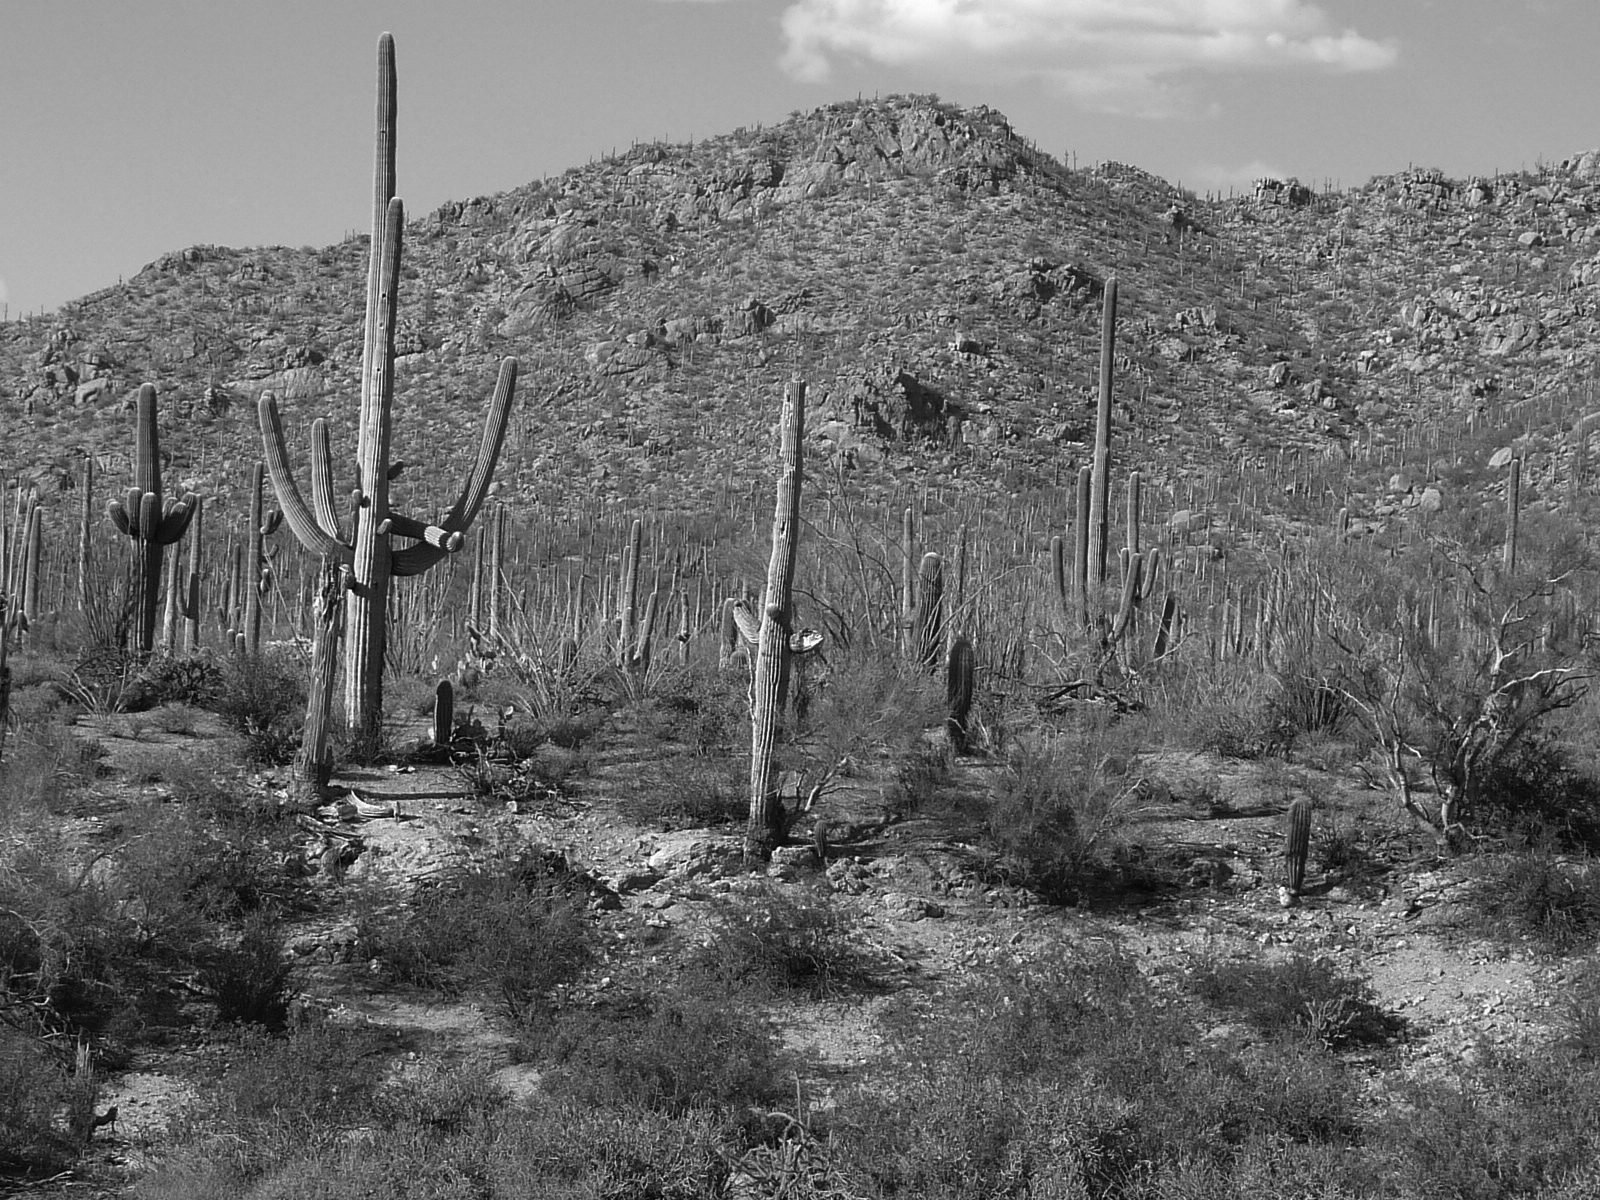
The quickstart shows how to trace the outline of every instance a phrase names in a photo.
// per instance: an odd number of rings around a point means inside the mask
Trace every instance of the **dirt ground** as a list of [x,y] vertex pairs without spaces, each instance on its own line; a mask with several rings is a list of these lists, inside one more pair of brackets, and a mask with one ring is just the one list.
[[[992,857],[980,848],[972,798],[992,786],[1000,766],[982,757],[961,757],[934,804],[891,821],[879,785],[861,778],[825,798],[817,813],[833,829],[825,863],[809,845],[783,851],[766,873],[787,887],[827,887],[853,913],[884,966],[888,987],[866,998],[780,1002],[777,1026],[813,1070],[806,1089],[818,1104],[859,1066],[885,1051],[876,1017],[887,1004],[929,1003],[995,963],[1026,963],[1060,941],[1104,939],[1122,944],[1150,973],[1176,970],[1194,957],[1266,959],[1296,953],[1320,954],[1369,979],[1376,1003],[1405,1022],[1400,1071],[1442,1071],[1491,1043],[1536,1043],[1547,1036],[1546,1011],[1580,963],[1473,935],[1464,899],[1471,884],[1467,862],[1440,858],[1362,779],[1282,763],[1251,764],[1173,753],[1129,763],[1129,775],[1150,781],[1129,838],[1184,882],[1168,890],[1085,897],[1071,907],[1048,906],[1025,890],[996,881]],[[396,901],[428,873],[499,844],[529,841],[558,849],[597,881],[591,901],[605,947],[602,968],[587,987],[600,992],[694,945],[716,900],[749,885],[737,828],[660,831],[623,822],[606,795],[642,765],[627,749],[611,749],[558,802],[486,809],[449,766],[371,768],[337,778],[335,796],[393,811],[369,820],[327,812],[320,825],[360,839],[360,850],[342,871],[321,870],[306,882],[320,902],[288,926],[298,990],[292,1012],[378,1026],[397,1034],[396,1072],[467,1057],[484,1064],[514,1096],[538,1086],[537,1069],[515,1061],[512,1040],[479,1004],[380,988],[356,948],[354,896],[381,891]],[[28,1194],[115,1195],[106,1180],[130,1178],[159,1155],[165,1124],[193,1098],[194,1061],[205,1054],[204,1030],[197,1024],[191,1038],[139,1053],[128,1069],[107,1080],[100,1105],[118,1107],[118,1121],[100,1133],[78,1177]],[[1360,823],[1361,857],[1336,874],[1312,872],[1297,903],[1280,892],[1284,811],[1289,798],[1310,791],[1328,820]],[[105,723],[83,731],[106,745],[113,779],[140,755],[215,752],[210,730],[129,739]],[[79,817],[87,837],[133,784],[110,783]],[[282,771],[242,776],[238,786],[267,801],[286,794]],[[1392,1051],[1370,1068],[1374,1088],[1396,1067]],[[312,861],[329,838],[309,829],[301,838]],[[1243,1027],[1221,1025],[1207,1036],[1249,1038]]]

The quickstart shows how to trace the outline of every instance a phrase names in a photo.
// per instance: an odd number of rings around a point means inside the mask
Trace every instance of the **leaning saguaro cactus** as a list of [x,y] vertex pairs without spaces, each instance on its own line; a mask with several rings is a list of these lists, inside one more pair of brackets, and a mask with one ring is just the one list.
[[160,450],[156,414],[156,389],[148,383],[141,386],[136,402],[135,485],[121,498],[112,498],[107,507],[108,516],[119,531],[135,540],[138,565],[136,616],[137,653],[147,657],[153,649],[158,616],[164,548],[182,537],[196,509],[199,498],[189,492],[179,501],[162,495],[160,468]]
[[[269,473],[284,517],[303,547],[350,566],[349,591],[345,606],[345,719],[358,741],[373,745],[381,732],[383,676],[389,582],[392,577],[420,574],[463,546],[464,536],[486,499],[505,434],[514,394],[517,365],[513,358],[503,358],[476,461],[455,505],[434,524],[391,511],[388,486],[397,469],[390,461],[398,280],[404,217],[403,203],[395,196],[396,77],[392,36],[383,34],[378,45],[378,89],[373,222],[362,373],[353,528],[347,540],[335,512],[325,424],[319,420],[313,427],[312,468],[313,506],[308,507],[290,470],[283,429],[274,397],[264,392],[258,408]],[[413,543],[397,549],[390,545],[396,535]]]
[[806,385],[797,379],[787,387],[781,421],[779,475],[766,588],[760,612],[752,692],[752,746],[750,779],[751,797],[745,850],[751,857],[768,858],[784,834],[784,815],[773,758],[791,647],[793,616],[792,592],[798,540],[803,456],[802,446]]

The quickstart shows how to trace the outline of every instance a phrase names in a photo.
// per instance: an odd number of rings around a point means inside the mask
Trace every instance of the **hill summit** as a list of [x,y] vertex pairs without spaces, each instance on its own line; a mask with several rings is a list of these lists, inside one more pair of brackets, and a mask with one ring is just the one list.
[[[581,502],[694,512],[766,475],[780,384],[795,374],[812,381],[814,458],[871,491],[931,480],[979,495],[1053,488],[1082,460],[1092,414],[1101,285],[1117,274],[1122,298],[1115,418],[1120,459],[1170,491],[1219,462],[1286,452],[1323,453],[1396,435],[1409,424],[1569,389],[1593,369],[1600,267],[1600,151],[1527,172],[1459,180],[1414,168],[1341,192],[1264,179],[1245,195],[1205,198],[1121,163],[1071,169],[1017,135],[999,111],[898,96],[836,104],[689,145],[646,144],[499,195],[450,202],[409,222],[403,258],[397,451],[450,476],[474,449],[476,416],[500,355],[516,354],[525,370],[501,492],[542,502],[557,516]],[[13,467],[47,490],[63,485],[86,450],[115,470],[127,453],[130,400],[141,381],[157,382],[181,486],[226,495],[260,454],[253,401],[270,388],[299,427],[321,414],[348,436],[356,408],[366,236],[321,249],[194,247],[166,254],[131,279],[0,331],[0,398],[12,432]]]

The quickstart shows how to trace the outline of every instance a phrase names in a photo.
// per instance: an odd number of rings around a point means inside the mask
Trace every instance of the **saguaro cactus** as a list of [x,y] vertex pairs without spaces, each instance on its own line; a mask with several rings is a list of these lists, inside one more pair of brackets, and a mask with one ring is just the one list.
[[1092,583],[1097,586],[1104,580],[1109,536],[1109,445],[1117,305],[1117,281],[1114,276],[1107,279],[1104,286],[1102,332],[1096,431],[1092,466],[1093,484],[1088,524],[1091,537],[1089,571]]
[[1285,846],[1285,863],[1286,883],[1290,896],[1296,896],[1303,890],[1308,857],[1312,804],[1307,797],[1298,797],[1288,807]]
[[137,653],[147,657],[153,649],[158,616],[164,548],[182,537],[197,507],[199,498],[189,492],[179,501],[162,495],[159,438],[156,414],[156,389],[148,382],[140,387],[136,403],[135,484],[122,498],[112,498],[107,507],[108,516],[119,531],[135,540],[139,562],[136,616]]
[[281,523],[282,512],[278,509],[263,513],[263,493],[264,471],[263,464],[257,461],[252,470],[250,497],[251,501],[244,584],[245,592],[245,616],[244,629],[246,653],[253,657],[259,654],[262,617],[262,599],[269,580],[269,568],[264,549],[264,540],[275,532]]
[[975,674],[975,655],[970,639],[964,634],[959,634],[952,641],[948,649],[946,667],[946,731],[953,749],[958,753],[966,752],[970,733],[969,721],[974,698]]
[[[517,361],[503,358],[475,465],[455,504],[435,525],[390,510],[389,483],[395,469],[390,462],[398,279],[404,216],[403,203],[394,196],[396,87],[393,39],[386,33],[379,40],[373,237],[369,277],[352,531],[348,541],[340,531],[332,500],[333,488],[325,425],[319,420],[313,427],[312,468],[313,508],[307,506],[290,469],[281,420],[271,393],[262,394],[259,417],[269,472],[284,518],[305,548],[350,566],[350,591],[345,604],[345,718],[358,741],[373,745],[381,733],[383,676],[389,582],[391,577],[420,574],[462,546],[465,535],[486,499],[507,426],[515,388]],[[398,550],[390,547],[394,535],[414,542]]]
[[77,566],[77,590],[80,612],[86,612],[90,605],[91,573],[91,534],[93,505],[94,455],[86,450],[81,484],[82,488]]
[[185,631],[184,643],[186,652],[193,653],[200,648],[200,585],[202,561],[202,538],[203,504],[197,497],[189,534],[190,538],[187,578],[184,586],[181,613],[184,619]]
[[452,741],[454,729],[454,689],[450,680],[442,678],[436,686],[431,741],[435,748],[448,748]]
[[1506,522],[1502,560],[1505,572],[1515,572],[1516,566],[1520,511],[1521,475],[1521,460],[1515,457],[1510,460],[1505,490]]
[[922,558],[918,570],[918,581],[914,608],[912,641],[917,662],[926,669],[934,670],[944,646],[945,615],[944,608],[944,564],[942,556],[934,552],[928,552]]
[[797,380],[788,385],[781,422],[779,474],[768,573],[759,622],[752,694],[751,800],[745,851],[753,857],[768,858],[784,834],[784,816],[773,759],[791,636],[793,619],[792,590],[798,540],[803,459],[802,445],[806,384]]

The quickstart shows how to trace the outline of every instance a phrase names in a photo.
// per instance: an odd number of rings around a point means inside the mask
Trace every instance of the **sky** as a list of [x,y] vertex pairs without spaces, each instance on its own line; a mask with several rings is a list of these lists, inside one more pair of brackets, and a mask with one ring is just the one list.
[[369,216],[376,36],[395,34],[399,85],[398,181],[409,212],[420,215],[447,201],[500,192],[641,141],[701,138],[859,95],[933,91],[949,102],[1002,109],[1019,133],[1081,166],[1113,158],[1200,190],[1247,186],[1261,174],[1348,186],[1416,163],[1459,177],[1537,165],[1600,146],[1600,2],[1571,0],[0,0],[0,310],[14,319],[116,283],[167,251],[196,244],[325,246],[364,226]]

